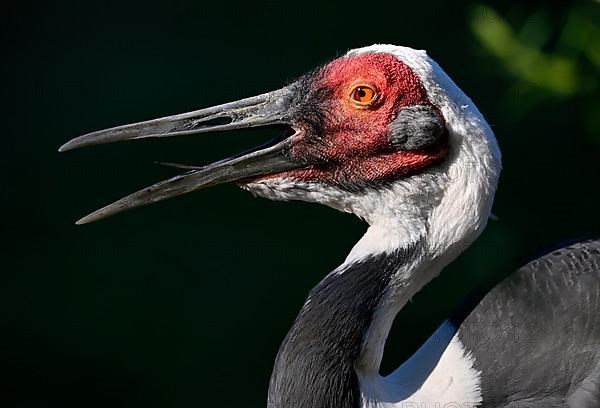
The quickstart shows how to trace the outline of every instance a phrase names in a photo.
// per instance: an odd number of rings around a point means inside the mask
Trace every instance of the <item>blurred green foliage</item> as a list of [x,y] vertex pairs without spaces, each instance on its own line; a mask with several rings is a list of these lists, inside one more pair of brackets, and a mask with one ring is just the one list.
[[[475,37],[489,54],[497,58],[507,73],[516,80],[501,97],[505,99],[504,104],[515,106],[514,113],[521,118],[537,105],[551,97],[569,99],[580,98],[585,101],[584,126],[600,143],[600,127],[598,97],[600,58],[600,28],[598,24],[598,4],[589,3],[575,3],[565,8],[562,22],[555,24],[546,8],[539,8],[525,15],[518,24],[513,24],[488,5],[480,3],[473,6],[470,13],[470,27]],[[515,95],[528,95],[528,102],[513,104]],[[512,6],[508,14],[523,14],[523,6]]]
[[6,380],[0,384],[0,407],[145,407],[264,406],[271,367],[278,347],[310,288],[342,261],[366,227],[349,216],[315,205],[261,201],[231,186],[218,187],[135,211],[87,227],[75,227],[72,222],[84,213],[140,187],[172,175],[174,170],[151,165],[153,161],[207,163],[264,141],[272,135],[255,131],[111,145],[62,154],[55,151],[64,141],[91,130],[186,111],[271,90],[350,48],[381,42],[424,48],[472,98],[491,124],[502,148],[504,169],[494,208],[497,217],[478,241],[400,313],[386,349],[383,371],[394,368],[419,345],[473,287],[499,280],[540,248],[571,238],[598,234],[600,127],[599,69],[600,53],[598,1],[526,3],[513,1],[419,2],[368,4],[361,2],[215,2],[146,0],[126,2],[14,2],[6,5],[0,30],[3,35],[2,92],[3,141],[0,227],[4,237],[0,278],[0,366]]

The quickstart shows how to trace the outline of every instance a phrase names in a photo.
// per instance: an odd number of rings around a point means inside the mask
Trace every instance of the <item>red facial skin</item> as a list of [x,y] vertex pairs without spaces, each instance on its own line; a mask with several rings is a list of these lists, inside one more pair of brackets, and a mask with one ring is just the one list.
[[[402,107],[417,105],[432,106],[419,79],[408,66],[390,54],[364,54],[353,57],[342,57],[323,67],[312,86],[316,89],[327,89],[328,100],[321,103],[325,112],[321,132],[317,139],[309,140],[310,136],[301,134],[294,138],[291,156],[309,163],[316,163],[310,167],[260,178],[282,177],[340,185],[367,185],[372,182],[392,180],[418,172],[443,158],[448,151],[445,143],[423,151],[409,150],[399,151],[391,145],[388,135],[389,125]],[[366,106],[358,104],[351,98],[352,90],[358,85],[367,85],[376,91],[377,95],[372,104]],[[307,98],[312,97],[309,91]]]

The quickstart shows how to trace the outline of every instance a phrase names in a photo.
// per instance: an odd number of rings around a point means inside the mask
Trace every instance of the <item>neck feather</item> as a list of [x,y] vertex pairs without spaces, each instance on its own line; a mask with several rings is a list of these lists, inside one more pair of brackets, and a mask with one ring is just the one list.
[[415,252],[414,247],[366,258],[356,263],[346,264],[331,273],[311,291],[305,304],[282,345],[277,357],[269,389],[269,408],[302,408],[311,407],[354,408],[359,406],[360,392],[354,364],[359,359],[363,346],[363,340],[373,318],[373,314],[384,297],[394,276],[403,263],[410,262]]
[[269,408],[355,408],[360,406],[361,396],[358,378],[379,378],[379,369],[386,340],[396,314],[424,285],[432,279],[479,235],[487,221],[497,177],[494,172],[488,173],[465,159],[466,155],[456,151],[455,160],[428,173],[402,181],[392,188],[360,199],[360,205],[378,209],[365,215],[360,213],[361,207],[355,206],[353,211],[369,222],[370,226],[366,233],[353,249],[343,265],[331,273],[313,289],[278,353],[269,389]]
[[[361,396],[358,378],[379,378],[379,369],[386,340],[396,314],[424,285],[432,279],[479,235],[487,223],[498,174],[477,163],[480,158],[462,149],[453,152],[454,157],[450,162],[418,177],[400,181],[396,186],[373,195],[358,198],[353,212],[367,220],[371,227],[353,249],[343,265],[330,274],[312,290],[304,306],[283,343],[277,357],[269,389],[269,408],[355,408],[360,406]],[[366,202],[366,207],[377,211],[360,213]]]

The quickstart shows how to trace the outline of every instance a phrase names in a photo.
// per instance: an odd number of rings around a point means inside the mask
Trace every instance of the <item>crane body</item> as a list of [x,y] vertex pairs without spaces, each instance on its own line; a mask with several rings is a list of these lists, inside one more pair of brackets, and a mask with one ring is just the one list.
[[61,150],[122,140],[181,135],[242,128],[277,125],[286,128],[281,136],[251,151],[205,166],[189,168],[188,172],[150,186],[84,217],[78,223],[86,223],[132,208],[224,182],[235,182],[253,194],[277,201],[300,200],[322,204],[354,214],[368,223],[368,229],[343,263],[313,288],[277,354],[269,388],[268,408],[409,408],[472,407],[503,408],[600,407],[600,241],[586,241],[554,252],[524,266],[476,302],[450,316],[409,360],[388,376],[379,375],[384,346],[395,316],[420,289],[434,278],[483,232],[489,217],[502,165],[497,139],[477,107],[425,52],[391,45],[376,45],[351,51],[277,91],[202,110],[86,134],[65,144]]

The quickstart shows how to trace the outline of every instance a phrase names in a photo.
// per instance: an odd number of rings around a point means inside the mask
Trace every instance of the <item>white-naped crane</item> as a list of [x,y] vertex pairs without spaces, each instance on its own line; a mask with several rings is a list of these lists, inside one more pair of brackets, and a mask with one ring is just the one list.
[[442,324],[417,352],[387,377],[378,373],[385,343],[395,315],[424,286],[478,237],[488,221],[501,167],[500,153],[494,134],[474,104],[424,51],[389,45],[377,45],[353,50],[276,91],[211,108],[91,133],[72,140],[61,147],[60,151],[116,141],[275,125],[289,127],[281,136],[251,151],[201,167],[143,189],[80,219],[78,223],[90,222],[121,211],[231,180],[257,195],[276,200],[299,200],[321,203],[364,219],[370,226],[343,263],[313,288],[277,355],[269,387],[268,404],[269,408],[342,408],[361,407],[400,408],[501,407],[505,408],[600,407],[600,240],[585,241],[552,252],[524,266],[471,305],[461,309]]

